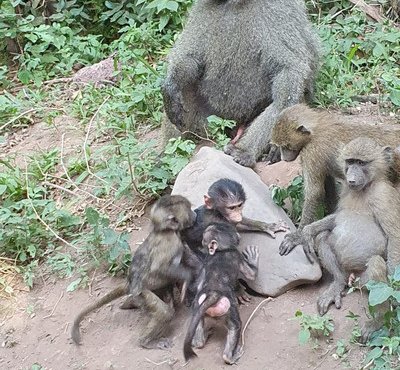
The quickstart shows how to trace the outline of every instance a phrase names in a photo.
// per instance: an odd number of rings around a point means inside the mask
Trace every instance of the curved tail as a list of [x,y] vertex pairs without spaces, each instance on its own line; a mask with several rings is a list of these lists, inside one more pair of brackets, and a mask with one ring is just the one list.
[[[191,319],[187,333],[184,342],[184,347],[183,349],[185,361],[187,361],[191,358],[198,356],[192,349],[192,341],[195,334],[196,329],[200,321],[204,316],[207,309],[217,303],[221,296],[218,292],[214,291],[209,292],[204,301],[198,306]],[[195,304],[197,307],[197,302]]]
[[78,314],[74,321],[71,331],[71,336],[74,342],[79,345],[81,340],[80,333],[79,324],[87,314],[96,309],[110,302],[127,294],[128,290],[126,283],[116,288],[94,303],[90,305]]

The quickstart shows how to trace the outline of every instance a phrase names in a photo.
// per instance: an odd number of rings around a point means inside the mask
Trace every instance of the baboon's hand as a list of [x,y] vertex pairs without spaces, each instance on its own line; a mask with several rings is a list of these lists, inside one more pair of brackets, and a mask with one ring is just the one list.
[[279,147],[273,144],[268,144],[267,150],[266,151],[262,158],[263,161],[267,162],[267,164],[271,164],[279,162],[281,159],[280,151]]
[[164,108],[168,118],[180,131],[182,130],[184,125],[183,121],[184,111],[183,98],[181,93],[177,93],[172,97],[168,94],[164,94]]
[[256,163],[256,159],[254,154],[246,150],[239,147],[239,145],[227,144],[224,148],[224,152],[229,155],[233,157],[234,161],[243,166],[252,168],[255,167]]
[[285,232],[289,230],[290,228],[287,224],[287,223],[281,220],[279,222],[275,223],[269,223],[271,224],[265,223],[265,226],[263,230],[265,232],[273,238],[277,237],[275,235],[276,232]]
[[281,256],[287,255],[297,246],[301,246],[303,249],[306,256],[309,261],[313,264],[315,260],[315,254],[313,249],[313,245],[310,245],[304,238],[300,230],[286,235],[279,248],[279,252]]
[[257,246],[249,245],[251,246],[247,246],[245,250],[242,253],[246,262],[251,265],[256,266],[258,265],[259,255],[259,250]]
[[236,294],[237,298],[239,304],[245,304],[251,301],[251,297],[247,294],[243,286],[241,284],[239,288],[239,289]]

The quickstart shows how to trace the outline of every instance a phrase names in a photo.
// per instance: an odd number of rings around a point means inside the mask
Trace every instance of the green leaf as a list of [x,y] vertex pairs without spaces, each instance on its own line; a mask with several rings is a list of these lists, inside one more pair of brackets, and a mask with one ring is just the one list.
[[69,292],[75,291],[82,280],[82,278],[79,278],[75,280],[70,283],[67,288],[66,291]]
[[400,90],[396,90],[395,89],[391,90],[389,97],[393,104],[397,106],[400,106]]
[[32,76],[31,73],[26,70],[20,70],[17,75],[20,81],[24,84],[28,84],[30,81]]
[[395,270],[394,274],[393,275],[393,279],[396,281],[400,281],[400,265],[398,265]]
[[310,336],[310,331],[307,329],[303,329],[299,331],[298,339],[300,344],[304,344],[309,340]]
[[392,295],[396,300],[396,301],[400,303],[400,291],[394,291],[392,294]]
[[100,218],[100,216],[97,210],[96,210],[91,207],[87,207],[85,211],[85,215],[88,223],[92,225],[97,225]]
[[103,244],[108,245],[112,245],[116,243],[119,235],[113,230],[108,228],[104,230],[104,235]]
[[386,284],[382,282],[380,282],[371,286],[369,296],[369,305],[374,306],[384,302],[394,293],[394,289],[390,287]]
[[0,195],[1,195],[7,190],[7,186],[2,184],[0,186]]
[[372,360],[374,360],[378,358],[382,355],[383,351],[383,349],[379,347],[375,347],[374,349],[369,352],[365,360],[365,363],[369,363]]

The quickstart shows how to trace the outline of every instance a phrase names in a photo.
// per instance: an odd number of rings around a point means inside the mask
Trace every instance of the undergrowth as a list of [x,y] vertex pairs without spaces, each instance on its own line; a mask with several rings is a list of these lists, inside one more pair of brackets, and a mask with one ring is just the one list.
[[[170,189],[177,174],[188,161],[194,150],[194,142],[178,139],[171,141],[160,156],[157,141],[147,137],[149,132],[160,125],[162,118],[162,103],[160,87],[165,71],[165,60],[185,21],[191,0],[163,0],[122,2],[90,0],[54,1],[54,8],[49,7],[47,2],[14,0],[0,2],[0,86],[3,90],[0,96],[0,149],[23,129],[41,121],[55,127],[67,117],[74,119],[85,140],[82,147],[65,157],[64,142],[57,145],[58,149],[35,154],[24,163],[8,154],[0,156],[0,257],[12,259],[23,272],[28,286],[33,284],[38,266],[46,266],[61,276],[75,276],[70,289],[86,283],[91,270],[103,264],[114,274],[125,270],[130,258],[128,231],[135,227],[134,217],[142,214],[147,203]],[[307,1],[310,17],[322,40],[323,52],[321,71],[318,76],[315,102],[322,106],[345,106],[353,104],[355,96],[376,95],[394,112],[400,105],[400,76],[398,58],[400,51],[400,30],[388,21],[382,24],[370,20],[348,1]],[[67,78],[80,68],[99,62],[110,55],[114,57],[113,82],[100,86],[87,83],[78,84],[59,78]],[[274,199],[283,207],[286,197],[291,201],[290,214],[295,223],[299,220],[303,200],[302,180],[299,176],[287,189],[273,189]],[[219,148],[226,144],[225,128],[230,129],[235,123],[210,116],[208,129],[209,137]]]

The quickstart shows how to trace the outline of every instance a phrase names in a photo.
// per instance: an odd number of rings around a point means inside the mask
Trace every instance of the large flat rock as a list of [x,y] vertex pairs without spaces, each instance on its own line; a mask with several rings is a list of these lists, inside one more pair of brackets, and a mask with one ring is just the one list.
[[[203,204],[203,197],[212,183],[221,178],[229,178],[242,184],[247,196],[247,200],[245,204],[243,214],[247,217],[268,222],[286,221],[294,232],[295,227],[284,211],[273,202],[268,188],[254,171],[248,168],[241,166],[234,162],[232,158],[213,148],[203,147],[194,157],[190,163],[181,171],[176,180],[172,194],[178,194],[186,196],[191,202],[195,208]],[[254,232],[241,232],[241,249],[251,244],[259,246],[260,253],[259,272],[256,281],[248,283],[251,288],[261,294],[275,297],[298,285],[316,282],[321,278],[321,269],[317,263],[311,265],[301,248],[296,248],[287,256],[279,256],[279,246],[285,234],[281,232],[276,234],[276,240],[264,233]]]

